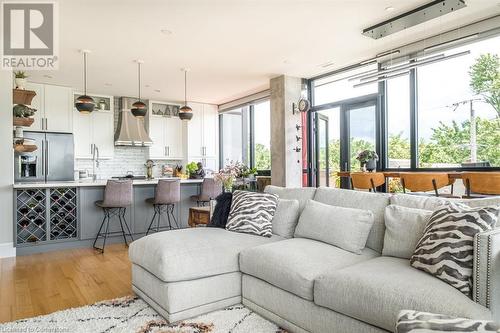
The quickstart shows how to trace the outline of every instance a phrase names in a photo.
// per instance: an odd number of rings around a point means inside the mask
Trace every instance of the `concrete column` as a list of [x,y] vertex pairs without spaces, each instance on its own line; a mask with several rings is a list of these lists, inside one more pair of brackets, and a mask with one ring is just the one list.
[[13,246],[13,150],[13,145],[12,92],[12,79],[13,75],[11,71],[4,70],[0,70],[0,156],[2,160],[0,164],[0,257],[15,256],[15,249]]
[[297,103],[301,96],[301,79],[282,75],[270,80],[270,90],[271,96],[270,100],[271,114],[271,170],[272,184],[277,186],[298,187],[302,187],[302,154],[293,150],[296,147],[300,147],[301,143],[296,141],[296,135],[300,136],[301,132],[297,130],[296,125],[301,125],[301,117],[299,113],[293,115],[293,103]]

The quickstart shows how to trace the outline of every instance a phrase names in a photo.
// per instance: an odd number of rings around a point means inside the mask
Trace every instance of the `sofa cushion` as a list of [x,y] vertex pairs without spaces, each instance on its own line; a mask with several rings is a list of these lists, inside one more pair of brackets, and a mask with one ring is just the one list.
[[309,200],[300,217],[294,236],[321,241],[354,253],[360,254],[365,247],[367,239],[373,224],[374,215],[371,211],[327,205],[313,200]]
[[300,211],[302,211],[306,204],[309,199],[313,199],[316,191],[315,187],[288,188],[276,186],[270,185],[265,188],[264,192],[278,195],[281,199],[298,200],[300,205]]
[[410,208],[394,205],[390,205],[386,207],[385,218],[385,224],[386,228],[384,240],[384,245],[382,255],[387,256],[391,256],[406,259],[410,259],[415,249],[418,242],[423,234],[423,231],[428,222],[431,215],[432,215],[432,211]]
[[297,225],[300,214],[300,205],[298,200],[279,199],[275,214],[272,220],[272,233],[279,236],[286,238],[293,238],[294,233]]
[[363,254],[357,255],[322,242],[300,238],[295,238],[279,242],[279,244],[268,244],[246,249],[240,253],[240,267],[242,272],[258,278],[307,300],[313,300],[313,288],[314,280],[318,277],[346,266],[370,259],[378,255],[375,251],[368,249],[363,250]]
[[320,187],[316,192],[314,200],[327,204],[342,207],[362,209],[371,211],[374,215],[374,222],[367,241],[366,246],[380,253],[383,247],[383,242],[385,230],[384,216],[385,212],[385,207],[389,205],[389,201],[390,195],[381,193],[374,193],[341,189],[322,187]]
[[421,238],[410,260],[411,266],[424,271],[448,283],[470,297],[472,289],[472,275],[474,255],[474,238],[477,233],[493,229],[497,221],[499,209],[494,207],[485,207],[471,208],[465,205],[456,203],[451,203],[433,212]]
[[233,232],[218,228],[190,228],[161,232],[143,237],[131,243],[129,250],[129,257],[132,263],[140,266],[164,282],[171,282],[188,280],[239,271],[238,256],[243,249],[284,239],[274,235],[270,238]]
[[396,333],[420,333],[424,332],[429,333],[455,332],[476,333],[496,333],[500,332],[500,324],[489,321],[485,321],[462,318],[458,318],[451,316],[422,312],[411,310],[404,310],[400,312],[396,327]]
[[445,198],[437,197],[416,195],[406,194],[396,194],[390,197],[390,202],[391,204],[405,207],[433,211],[437,209],[441,206],[450,202],[450,198]]
[[474,302],[459,291],[444,282],[410,266],[409,260],[390,257],[378,257],[331,273],[316,280],[314,287],[314,300],[317,304],[387,330],[393,331],[399,312],[404,309],[410,309],[440,313],[460,317],[491,320],[491,314],[488,309]]
[[272,237],[272,221],[278,202],[278,196],[273,194],[252,192],[248,191],[235,191],[232,196],[231,208],[226,226],[226,230],[268,237]]

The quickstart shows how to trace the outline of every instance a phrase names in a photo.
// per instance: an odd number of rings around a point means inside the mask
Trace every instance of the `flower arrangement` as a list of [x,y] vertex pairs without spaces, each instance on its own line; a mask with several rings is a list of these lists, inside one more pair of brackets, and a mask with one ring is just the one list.
[[248,177],[256,173],[256,169],[247,167],[246,165],[240,162],[236,161],[229,161],[224,168],[219,171],[220,172],[214,175],[214,179],[222,184],[226,192],[227,191],[231,191],[234,183],[236,179],[241,178]]

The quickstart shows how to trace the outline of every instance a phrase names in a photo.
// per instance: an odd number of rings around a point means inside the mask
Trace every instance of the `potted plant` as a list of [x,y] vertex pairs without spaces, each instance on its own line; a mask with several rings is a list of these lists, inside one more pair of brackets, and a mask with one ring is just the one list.
[[27,74],[23,71],[15,71],[14,73],[15,77],[15,81],[16,89],[24,90],[27,80]]
[[187,164],[185,170],[186,168],[186,173],[188,174],[189,178],[194,178],[196,174],[197,169],[198,171],[198,166],[196,162],[191,162]]
[[376,163],[379,159],[379,158],[376,152],[371,150],[365,150],[361,152],[360,152],[356,158],[356,159],[360,161],[361,170],[364,171],[374,171],[376,168]]
[[245,178],[252,180],[255,179],[255,175],[257,174],[257,169],[255,168],[249,168],[245,166],[241,173],[242,177]]

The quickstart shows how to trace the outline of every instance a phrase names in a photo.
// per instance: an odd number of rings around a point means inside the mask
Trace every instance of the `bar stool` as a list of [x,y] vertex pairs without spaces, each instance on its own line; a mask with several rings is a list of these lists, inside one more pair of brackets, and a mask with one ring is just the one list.
[[222,188],[221,184],[215,181],[214,178],[204,178],[201,187],[201,191],[199,195],[191,196],[191,199],[197,202],[197,207],[204,206],[208,203],[222,193]]
[[[153,205],[154,210],[154,214],[146,233],[147,236],[151,230],[157,232],[167,228],[173,230],[171,218],[172,218],[177,228],[180,228],[173,212],[176,203],[180,202],[180,180],[164,180],[159,180],[155,190],[155,197],[146,199],[146,202]],[[161,218],[163,213],[166,213],[168,224],[168,226],[161,226]],[[156,218],[156,227],[152,226]]]
[[496,195],[500,195],[500,172],[464,172],[462,175],[462,180],[466,188],[466,194],[463,198],[469,198],[482,197]]
[[429,193],[422,193],[429,191],[434,191],[434,195],[437,197],[453,197],[453,195],[449,195],[438,192],[438,189],[454,184],[450,180],[448,174],[446,173],[431,172],[427,173],[423,172],[411,172],[405,173],[401,172],[400,175],[400,180],[403,187],[403,192],[406,193],[407,188],[414,193],[412,194],[425,195],[429,196]]
[[368,189],[371,193],[371,191],[376,192],[376,187],[380,186],[385,184],[385,177],[384,173],[380,172],[352,172],[350,174],[351,186],[353,190],[358,189]]
[[[127,236],[134,240],[125,218],[126,211],[126,207],[131,205],[133,201],[132,180],[108,180],[105,188],[103,200],[94,202],[96,206],[102,208],[104,213],[104,217],[93,244],[94,248],[104,253],[107,237],[119,234],[122,235],[126,246],[128,246],[126,235]],[[119,223],[120,221],[121,232],[109,232],[109,224],[112,217],[118,217]],[[103,240],[102,248],[96,246],[97,241],[101,236]],[[106,225],[104,232],[103,229],[104,225]],[[126,228],[127,234],[125,231]]]

